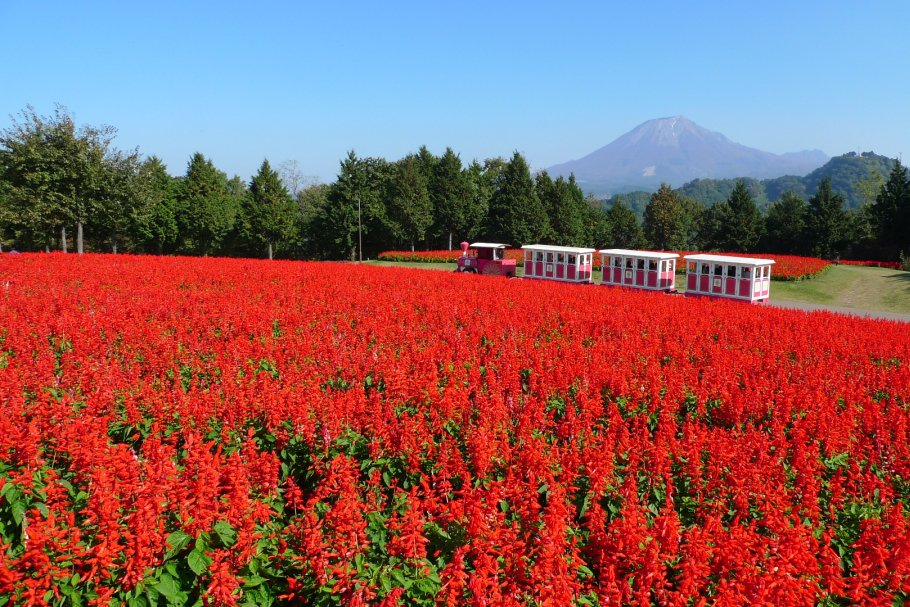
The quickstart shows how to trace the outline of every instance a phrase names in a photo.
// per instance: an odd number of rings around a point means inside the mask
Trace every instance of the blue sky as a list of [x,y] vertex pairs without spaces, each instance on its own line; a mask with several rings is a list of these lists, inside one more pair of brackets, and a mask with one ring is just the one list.
[[891,156],[910,154],[910,77],[910,3],[903,0],[774,2],[499,2],[149,2],[0,0],[0,129],[29,104],[49,115],[57,102],[67,107],[79,124],[109,124],[119,129],[116,146],[162,157],[172,174],[183,174],[191,154],[200,150],[226,172],[249,180],[265,157],[274,165],[295,159],[305,176],[332,182],[347,151],[396,159],[425,145],[437,155],[450,145],[466,161],[523,152],[535,170],[583,156],[649,119],[680,114],[739,143],[778,153],[817,148],[831,155],[868,149]]

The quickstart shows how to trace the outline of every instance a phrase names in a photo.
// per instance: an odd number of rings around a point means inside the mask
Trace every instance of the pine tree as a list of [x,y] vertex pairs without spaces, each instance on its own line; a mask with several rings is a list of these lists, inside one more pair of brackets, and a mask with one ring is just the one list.
[[724,251],[741,252],[753,251],[761,236],[762,230],[762,218],[751,192],[742,180],[738,180],[726,202],[717,204],[718,232],[715,236],[716,246]]
[[427,179],[420,169],[418,157],[409,155],[397,163],[391,189],[391,196],[389,202],[389,217],[394,222],[397,235],[410,244],[411,250],[414,250],[415,242],[425,240],[429,228],[433,219],[433,207],[429,196]]
[[205,158],[202,153],[196,152],[188,163],[186,174],[180,184],[178,196],[178,221],[183,250],[196,254],[207,255],[213,253],[232,230],[239,211],[239,206],[231,191],[227,176],[215,167],[211,160]]
[[844,199],[842,195],[832,190],[830,179],[826,177],[821,183],[817,192],[809,201],[808,236],[811,253],[819,257],[831,258],[839,254],[839,250],[847,234],[847,217],[844,207]]
[[528,164],[520,153],[515,152],[496,181],[496,189],[492,196],[490,203],[489,224],[490,238],[517,246],[534,243],[546,237],[550,229],[546,212],[536,193]]
[[297,219],[297,206],[277,172],[271,168],[268,160],[264,160],[256,176],[251,180],[248,194],[244,197],[245,205],[245,217],[251,238],[257,243],[265,248],[269,259],[273,259],[275,246],[286,243],[293,238]]
[[871,209],[875,230],[882,246],[892,259],[897,259],[901,253],[910,253],[910,180],[907,169],[897,161],[891,171],[888,179],[881,188]]
[[583,193],[576,183],[572,174],[567,182],[561,175],[554,182],[545,170],[537,175],[535,182],[538,195],[549,217],[551,230],[549,237],[556,244],[571,246],[583,246],[587,240],[585,220],[587,210]]
[[645,209],[643,226],[645,235],[652,245],[661,250],[684,249],[690,237],[687,232],[688,222],[686,210],[678,197],[668,184],[664,183],[660,187],[658,191],[652,194],[649,202]]
[[634,212],[619,196],[614,196],[612,207],[605,213],[609,225],[610,241],[602,244],[610,248],[638,249],[644,246],[644,234],[641,226]]
[[459,238],[467,238],[470,224],[468,215],[471,194],[467,176],[463,169],[461,159],[451,148],[447,148],[444,154],[435,165],[434,175],[430,194],[436,218],[436,233],[447,240],[449,251],[453,246],[453,235],[457,233]]
[[788,254],[802,254],[808,252],[805,245],[808,215],[808,206],[802,198],[791,192],[786,192],[781,199],[770,206],[765,221],[766,228],[763,248],[769,252]]
[[147,249],[160,254],[177,242],[178,234],[175,197],[177,181],[169,175],[163,162],[157,156],[151,156],[140,165],[137,178],[137,206],[135,218],[135,237],[138,242],[145,243]]

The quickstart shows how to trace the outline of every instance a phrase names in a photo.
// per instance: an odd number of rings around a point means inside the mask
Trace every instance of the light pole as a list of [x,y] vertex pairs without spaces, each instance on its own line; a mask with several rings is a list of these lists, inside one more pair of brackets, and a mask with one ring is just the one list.
[[358,195],[357,199],[358,205],[358,247],[359,263],[362,263],[362,235],[361,212],[361,205],[360,198]]

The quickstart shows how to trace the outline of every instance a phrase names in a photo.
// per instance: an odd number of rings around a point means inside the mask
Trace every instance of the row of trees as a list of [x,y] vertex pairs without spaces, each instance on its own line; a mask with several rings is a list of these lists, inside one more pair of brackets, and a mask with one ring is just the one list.
[[362,254],[368,256],[389,248],[451,248],[459,240],[489,240],[517,245],[539,242],[552,242],[580,246],[596,242],[626,242],[630,233],[635,241],[640,240],[641,229],[633,212],[622,204],[604,212],[599,201],[585,196],[573,177],[554,179],[545,171],[532,175],[526,159],[517,152],[507,161],[500,158],[463,165],[459,156],[449,148],[438,158],[422,147],[418,152],[395,162],[377,158],[358,158],[352,151],[342,163],[337,181],[328,188],[325,202],[313,215],[311,230],[317,255],[328,258],[355,258],[362,242]]
[[830,180],[826,178],[821,182],[816,193],[807,201],[791,192],[786,193],[762,215],[751,191],[744,181],[738,181],[727,199],[708,207],[682,196],[665,185],[652,196],[644,211],[643,230],[646,241],[657,248],[751,252],[756,251],[817,256],[827,258],[843,255],[888,260],[896,259],[910,252],[910,181],[906,167],[896,162],[887,180],[866,204],[855,210],[847,210],[843,195],[834,191]]
[[81,254],[87,241],[93,250],[202,254],[233,252],[238,254],[265,253],[271,258],[275,245],[292,242],[298,231],[298,205],[266,160],[248,185],[238,177],[230,179],[200,153],[192,155],[185,175],[174,179],[157,157],[141,160],[137,149],[126,153],[111,145],[116,132],[113,128],[76,127],[72,117],[61,107],[51,117],[42,117],[31,108],[22,113],[22,119],[0,135],[0,241],[22,249],[69,250],[70,230],[75,230],[74,248]]
[[276,171],[266,159],[250,181],[228,176],[200,153],[193,154],[183,176],[172,177],[158,157],[142,159],[137,149],[125,153],[113,146],[114,128],[77,127],[64,108],[44,118],[29,107],[17,122],[0,134],[0,242],[25,250],[60,248],[66,251],[72,238],[76,250],[127,251],[165,254],[228,255],[334,259],[367,258],[389,248],[450,248],[461,239],[498,241],[518,245],[535,242],[582,246],[772,252],[834,256],[840,254],[892,259],[910,251],[910,181],[899,161],[879,191],[857,210],[846,210],[843,198],[826,179],[808,202],[789,192],[762,213],[747,182],[738,182],[727,199],[708,207],[665,186],[649,198],[641,223],[631,208],[616,196],[606,206],[583,193],[573,176],[552,178],[545,170],[533,175],[522,154],[465,164],[452,149],[437,157],[424,148],[397,161],[349,154],[342,162],[335,183],[306,186],[293,164]]

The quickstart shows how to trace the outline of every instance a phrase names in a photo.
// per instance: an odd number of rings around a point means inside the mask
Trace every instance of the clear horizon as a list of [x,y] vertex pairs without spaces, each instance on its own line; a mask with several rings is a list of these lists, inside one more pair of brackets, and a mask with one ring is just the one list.
[[35,4],[15,0],[0,5],[0,18],[8,25],[0,46],[7,60],[0,99],[0,128],[6,129],[28,104],[41,114],[51,114],[57,102],[67,108],[79,124],[116,126],[116,146],[160,157],[174,176],[183,174],[191,155],[199,150],[225,172],[249,180],[266,157],[274,167],[294,159],[304,176],[331,183],[346,152],[397,159],[425,145],[436,155],[451,147],[465,162],[522,152],[535,170],[583,157],[650,119],[681,115],[740,144],[776,153],[820,149],[830,156],[867,150],[897,158],[908,150],[910,90],[901,62],[910,50],[910,3],[890,0],[863,5],[849,2],[770,3],[739,6],[713,1],[695,7],[657,1],[644,8],[576,1],[562,6],[535,2],[515,7],[474,2],[445,6],[411,2],[304,6],[284,1],[255,5],[237,2],[137,5],[101,1],[86,7],[58,1]]

